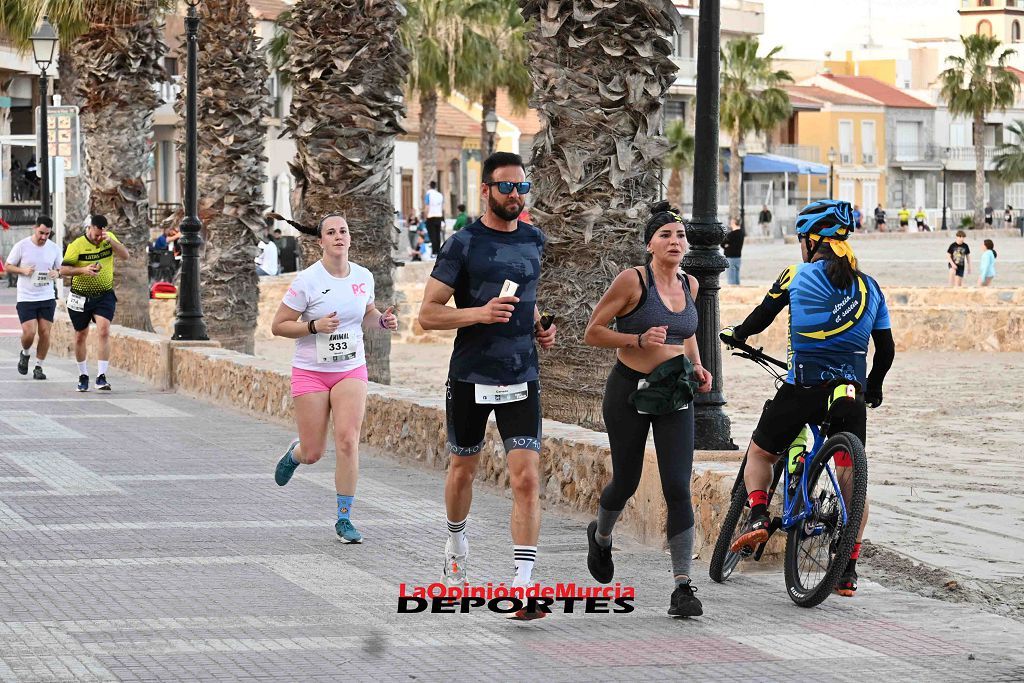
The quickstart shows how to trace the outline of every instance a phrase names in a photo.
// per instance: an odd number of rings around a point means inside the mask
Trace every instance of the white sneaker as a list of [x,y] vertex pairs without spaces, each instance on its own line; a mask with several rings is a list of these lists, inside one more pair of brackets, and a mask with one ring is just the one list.
[[468,540],[466,546],[466,551],[461,554],[454,553],[452,549],[452,539],[450,538],[446,541],[445,554],[445,562],[443,574],[443,580],[449,586],[463,586],[467,581],[466,562],[468,555]]

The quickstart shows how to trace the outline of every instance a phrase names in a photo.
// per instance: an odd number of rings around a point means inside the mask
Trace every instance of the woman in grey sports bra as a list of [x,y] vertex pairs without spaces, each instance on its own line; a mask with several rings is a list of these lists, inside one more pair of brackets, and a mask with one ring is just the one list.
[[693,365],[691,379],[702,393],[710,390],[713,376],[702,367],[695,334],[699,322],[694,302],[699,286],[694,278],[681,272],[680,264],[687,247],[683,218],[665,202],[654,205],[644,235],[650,262],[642,268],[630,268],[620,273],[597,305],[587,327],[584,340],[590,346],[615,349],[617,361],[608,377],[603,404],[603,413],[611,450],[613,478],[602,492],[597,519],[588,526],[588,567],[596,580],[606,584],[614,578],[614,567],[611,555],[611,533],[616,520],[639,485],[648,435],[653,426],[659,469],[667,507],[667,532],[676,586],[668,612],[674,616],[700,616],[703,612],[690,581],[694,523],[690,488],[694,442],[694,423],[692,402],[664,414],[640,413],[629,399],[655,369],[684,355]]

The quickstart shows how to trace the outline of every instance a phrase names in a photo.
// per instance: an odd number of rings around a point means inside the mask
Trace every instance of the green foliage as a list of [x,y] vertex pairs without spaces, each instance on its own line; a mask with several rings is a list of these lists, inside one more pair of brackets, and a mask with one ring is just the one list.
[[[0,37],[9,41],[20,51],[29,51],[31,47],[30,38],[45,14],[57,31],[62,43],[68,43],[84,33],[89,27],[89,17],[96,13],[97,7],[112,8],[112,15],[122,9],[126,12],[130,12],[145,0],[0,0]],[[163,12],[172,11],[176,4],[173,0],[158,0],[157,7]]]
[[[981,35],[960,36],[965,52],[964,57],[954,56],[947,58],[948,68],[939,74],[940,96],[947,103],[951,116],[966,116],[976,119],[996,110],[1003,110],[1013,105],[1020,83],[1016,74],[1006,68],[1008,59],[1016,52],[1011,49],[999,51],[1001,43],[997,38]],[[995,66],[990,65],[995,59]]]
[[1005,183],[1024,181],[1024,121],[1018,120],[1009,124],[1006,128],[1016,136],[1016,143],[1002,143],[996,151],[995,164],[998,175]]
[[690,167],[693,162],[695,141],[694,137],[685,126],[684,121],[677,119],[671,122],[666,128],[665,135],[671,146],[664,158],[664,163],[667,168],[675,171],[679,171]]
[[784,83],[794,81],[786,70],[773,70],[772,58],[781,50],[781,46],[775,47],[762,57],[758,57],[759,41],[753,36],[728,42],[722,49],[720,111],[722,128],[741,139],[750,132],[760,132],[770,130],[789,117],[792,109],[788,93],[780,87]]
[[974,221],[972,215],[963,215],[960,221],[959,227],[962,229],[973,229],[974,225]]

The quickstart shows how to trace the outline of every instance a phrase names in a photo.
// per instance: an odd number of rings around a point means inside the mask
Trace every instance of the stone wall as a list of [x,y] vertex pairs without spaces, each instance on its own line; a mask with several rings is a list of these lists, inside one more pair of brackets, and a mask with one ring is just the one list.
[[[155,334],[143,333],[114,325],[111,329],[113,366],[153,384],[155,388],[169,389],[224,407],[232,408],[287,424],[293,423],[289,371],[271,361],[220,348],[213,342],[171,342]],[[446,470],[444,400],[420,394],[405,388],[371,384],[361,440],[400,460],[417,463],[439,470]],[[610,477],[610,457],[606,434],[545,419],[540,482],[543,503],[590,515],[596,511],[600,492]],[[697,452],[693,485],[696,524],[696,553],[709,560],[718,527],[729,501],[729,494],[742,454],[737,452]],[[654,450],[647,450],[640,487],[622,515],[621,525],[644,542],[659,545],[665,542],[666,509]],[[492,419],[478,478],[507,490],[508,475],[502,443]],[[58,316],[54,327],[52,352],[66,357],[73,355],[73,331],[65,316]],[[90,355],[94,357],[96,337],[90,334]]]

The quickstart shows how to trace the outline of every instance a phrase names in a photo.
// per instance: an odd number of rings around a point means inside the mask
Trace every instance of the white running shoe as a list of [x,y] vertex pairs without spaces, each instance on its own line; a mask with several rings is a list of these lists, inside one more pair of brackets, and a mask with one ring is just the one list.
[[450,538],[446,541],[445,554],[445,562],[443,574],[443,580],[449,586],[463,586],[467,581],[466,562],[468,555],[468,540],[466,546],[466,551],[461,554],[454,553],[452,549],[452,539]]

